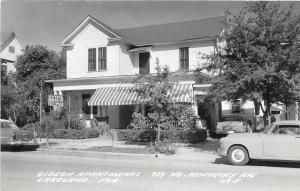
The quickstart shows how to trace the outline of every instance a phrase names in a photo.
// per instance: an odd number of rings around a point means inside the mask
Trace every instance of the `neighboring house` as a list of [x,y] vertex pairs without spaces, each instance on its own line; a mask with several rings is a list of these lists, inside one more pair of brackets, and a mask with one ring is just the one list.
[[17,39],[16,34],[13,32],[1,32],[1,46],[0,50],[1,70],[1,87],[7,84],[7,74],[11,71],[15,71],[15,64],[17,56],[21,54],[22,47]]
[[151,74],[155,73],[156,61],[162,66],[168,65],[172,74],[172,79],[176,84],[171,94],[176,102],[186,102],[192,104],[196,112],[210,126],[215,126],[215,124],[220,118],[221,111],[220,103],[205,103],[202,98],[206,93],[209,84],[196,84],[193,71],[205,61],[200,54],[213,54],[216,49],[219,36],[223,28],[224,16],[172,23],[155,25],[125,29],[113,29],[107,25],[88,15],[63,41],[61,45],[65,48],[67,56],[67,79],[51,80],[46,81],[53,84],[53,90],[55,94],[64,95],[64,103],[67,110],[76,115],[83,116],[87,119],[95,118],[98,120],[106,120],[109,124],[111,128],[126,128],[131,119],[131,116],[134,111],[147,112],[147,106],[138,103],[137,97],[135,93],[131,91],[132,87],[131,81],[135,78],[137,74]]

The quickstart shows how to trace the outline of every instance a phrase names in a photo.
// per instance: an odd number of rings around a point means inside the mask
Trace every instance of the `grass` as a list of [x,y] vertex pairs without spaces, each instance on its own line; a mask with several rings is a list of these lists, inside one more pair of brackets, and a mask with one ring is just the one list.
[[83,149],[83,150],[90,151],[107,152],[112,152],[123,153],[140,154],[152,154],[148,149],[140,148],[125,148],[109,146],[102,146],[104,147],[94,146],[96,147],[92,147],[87,149]]

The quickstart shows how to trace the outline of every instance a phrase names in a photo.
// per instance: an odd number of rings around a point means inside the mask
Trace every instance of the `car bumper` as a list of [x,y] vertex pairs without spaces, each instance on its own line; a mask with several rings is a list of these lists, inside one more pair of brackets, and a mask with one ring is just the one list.
[[220,143],[220,145],[217,151],[218,156],[224,157],[222,156],[227,156],[227,152],[228,148],[225,144],[224,146],[224,143]]
[[35,149],[39,147],[40,145],[36,143],[35,143],[32,141],[15,141],[17,142],[12,142],[4,144],[1,144],[1,149],[4,148],[2,149],[11,148],[22,148]]
[[225,149],[221,148],[220,147],[217,151],[218,156],[224,157],[222,156],[227,156],[227,151]]

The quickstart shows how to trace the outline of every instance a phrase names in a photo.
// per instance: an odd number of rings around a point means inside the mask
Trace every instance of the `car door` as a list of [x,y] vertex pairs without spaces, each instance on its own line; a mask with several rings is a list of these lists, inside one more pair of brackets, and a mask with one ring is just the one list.
[[286,125],[284,124],[274,125],[272,132],[271,130],[269,133],[263,135],[263,146],[264,158],[287,160],[292,159],[300,159],[300,125],[294,124],[288,124]]

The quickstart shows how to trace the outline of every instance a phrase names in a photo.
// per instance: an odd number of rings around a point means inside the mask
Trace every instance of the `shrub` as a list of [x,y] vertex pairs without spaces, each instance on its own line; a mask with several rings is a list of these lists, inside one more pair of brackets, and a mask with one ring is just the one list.
[[[167,140],[174,143],[197,143],[205,141],[207,138],[207,133],[205,129],[201,129],[197,130],[192,130],[194,131],[188,130],[162,130],[161,133],[160,140]],[[157,136],[156,137],[157,133],[155,130],[147,129],[149,130],[135,130],[122,129],[115,131],[117,132],[117,136],[119,141],[134,142],[151,142],[155,141]]]
[[173,121],[173,124],[176,124],[176,129],[185,130],[195,130],[196,120],[196,116],[194,110],[191,106],[192,105],[182,104],[174,104],[170,109],[170,116],[171,120],[169,121]]
[[99,137],[99,133],[100,133],[98,128],[88,128],[86,129],[79,130],[73,129],[57,129],[52,131],[50,135],[51,138],[68,139],[80,139],[91,138],[95,138]]
[[173,143],[170,141],[166,139],[165,140],[152,142],[150,143],[149,148],[150,152],[155,153],[160,153],[168,155],[175,154],[177,151],[177,146]]
[[147,128],[147,122],[146,118],[143,114],[135,112],[132,115],[132,120],[128,127],[128,128],[133,129],[143,129]]
[[71,115],[69,120],[66,119],[64,124],[65,128],[71,127],[69,128],[71,129],[82,129],[86,128],[86,127],[83,121],[76,115]]
[[156,137],[156,131],[152,130],[135,130],[121,129],[116,131],[117,132],[117,136],[119,141],[134,142],[148,142],[155,141]]
[[100,133],[98,128],[89,128],[84,130],[85,132],[85,138],[95,138],[99,137],[99,135]]
[[71,129],[73,130],[63,129],[57,129],[53,131],[52,130],[50,137],[52,138],[69,139],[81,139],[86,138],[85,133],[85,131],[83,130],[75,130]]

